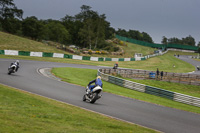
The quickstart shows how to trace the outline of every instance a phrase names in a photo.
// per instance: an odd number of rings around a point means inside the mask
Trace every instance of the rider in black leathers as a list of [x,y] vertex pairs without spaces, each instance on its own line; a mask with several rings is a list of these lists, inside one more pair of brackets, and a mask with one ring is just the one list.
[[13,70],[17,72],[19,67],[19,60],[14,61],[16,62],[10,64],[10,68],[12,65],[16,65],[16,68],[17,69]]

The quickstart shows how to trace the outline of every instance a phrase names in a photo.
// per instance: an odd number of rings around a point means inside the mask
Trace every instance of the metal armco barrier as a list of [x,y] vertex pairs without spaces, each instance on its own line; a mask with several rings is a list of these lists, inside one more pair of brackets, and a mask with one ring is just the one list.
[[102,72],[106,74],[110,74],[114,73],[119,75],[125,78],[132,78],[149,79],[159,79],[159,80],[171,82],[178,83],[193,85],[195,85],[199,86],[200,84],[200,75],[195,74],[181,73],[177,73],[163,72],[162,80],[160,74],[157,78],[156,71],[141,70],[133,69],[113,69],[107,68],[109,69],[102,69]]
[[[108,69],[99,69],[97,75],[101,76],[102,80],[104,80],[111,83],[127,88],[141,92],[143,92],[149,94],[154,95],[165,98],[175,101],[191,105],[195,106],[200,107],[200,98],[194,97],[187,95],[182,94],[158,88],[134,82],[122,79],[123,78],[119,78],[103,73],[106,71],[108,71]],[[113,71],[115,70],[111,70],[109,71]]]

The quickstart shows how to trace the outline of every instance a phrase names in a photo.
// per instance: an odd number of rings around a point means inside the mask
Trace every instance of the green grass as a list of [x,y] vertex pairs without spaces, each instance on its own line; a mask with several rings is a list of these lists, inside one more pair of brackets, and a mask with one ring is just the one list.
[[132,133],[134,132],[143,133],[151,132],[149,133],[157,132],[150,129],[145,128],[137,125],[124,122],[117,120],[95,113],[86,111],[86,110],[56,101],[32,94],[20,91],[0,84],[0,132],[3,133],[15,132],[16,133],[34,133],[41,132],[58,133],[62,132],[79,133],[79,132],[84,133],[98,133],[105,132],[110,133],[114,132],[125,133],[123,132]]
[[[10,34],[2,32],[0,32],[0,50],[10,49],[11,50],[29,51],[42,52],[60,53],[73,54],[71,53],[70,53],[60,50],[55,47],[51,46],[49,46],[46,44],[25,38]],[[125,53],[123,56],[118,55],[117,57],[119,58],[130,57],[134,57],[134,53],[142,53],[145,55],[152,53],[153,53],[154,49],[152,48],[142,46],[134,44],[128,43],[127,42],[127,46],[119,46],[122,47],[124,49]],[[105,55],[95,54],[89,55],[90,54],[84,56],[91,56],[104,57],[104,56],[112,58],[113,57],[117,58],[116,57],[116,55],[110,55],[112,54]],[[85,54],[80,54],[83,55]]]
[[0,32],[0,50],[12,50],[27,51],[44,52],[61,53],[68,53],[51,46],[47,46],[46,44],[32,40],[25,38],[21,37],[6,33],[2,32]]
[[143,56],[151,54],[154,54],[154,50],[157,50],[154,48],[144,46],[131,43],[127,42],[126,41],[127,47],[125,46],[121,47],[123,46],[120,47],[123,48],[124,52],[125,52],[124,56],[127,57],[134,57],[135,53],[142,53],[143,55]]
[[[170,52],[162,56],[153,57],[143,61],[131,61],[125,62],[127,61],[118,62],[119,66],[120,67],[124,68],[137,69],[147,70],[156,71],[156,70],[158,67],[160,71],[168,72],[183,73],[191,72],[195,70],[195,67],[190,64],[178,59],[173,56],[174,52]],[[106,66],[113,67],[113,66],[115,62],[109,61],[98,61],[100,62],[95,61],[77,60],[70,59],[54,58],[44,57],[46,58],[36,57],[18,56],[10,56],[0,55],[0,58],[7,58],[18,59],[37,60],[41,61],[60,62],[64,63],[81,64],[99,66]],[[171,66],[175,65],[175,67],[173,67]]]
[[[144,93],[139,92],[125,88],[112,84],[108,82],[103,81],[104,86],[103,89],[106,92],[127,97],[144,101],[160,105],[164,106],[178,109],[192,112],[196,113],[200,113],[200,111],[199,107],[197,107],[181,103],[177,102],[167,99]],[[59,77],[64,81],[74,84],[80,85],[85,87],[89,82],[90,81],[96,78],[97,70],[84,69],[72,68],[53,68],[52,71],[55,75]],[[199,87],[193,89],[193,85],[189,88],[185,88],[184,85],[176,85],[176,88],[173,89],[179,91],[182,89],[183,90],[187,90],[193,95],[192,93],[199,93]],[[161,84],[158,82],[156,83],[160,85],[160,86],[165,85],[168,83],[166,83]],[[170,86],[175,84],[168,84],[169,85],[167,86],[172,87]]]
[[122,46],[117,44],[113,44],[121,48],[122,50],[123,48],[124,54],[122,55],[110,55],[112,54],[104,55],[95,54],[89,55],[89,54],[85,56],[103,57],[118,58],[130,58],[134,57],[135,53],[142,53],[143,55],[143,56],[151,54],[154,54],[154,50],[157,50],[154,48],[144,46],[131,43],[127,42],[124,42],[128,45],[126,46]]
[[[73,106],[51,100],[38,96],[23,92],[4,86],[0,85],[0,132],[14,132],[18,133],[25,132],[88,132],[138,132],[155,132],[153,131],[136,125],[130,124],[92,113]],[[194,71],[196,68],[189,64],[179,60],[172,56],[176,53],[180,55],[197,55],[192,53],[170,52],[162,56],[155,57],[144,61],[118,62],[120,67],[135,69],[152,70],[154,71],[158,68],[163,71],[170,72],[187,72]],[[151,95],[127,89],[105,82],[104,83],[104,91],[132,98],[157,104],[170,107],[198,113],[200,113],[199,108]],[[0,50],[8,49],[12,50],[44,52],[61,53],[68,53],[51,46],[48,46],[42,43],[24,38],[1,32],[0,33]],[[62,77],[65,81],[83,86],[87,86],[88,82],[95,78],[97,71],[93,70],[69,68],[62,68],[58,69],[56,68],[52,71]],[[106,62],[84,61],[68,59],[32,57],[20,56],[10,56],[0,55],[0,58],[18,59],[33,60],[68,63],[101,66],[113,66],[115,62]],[[127,47],[123,47],[125,54],[124,56],[117,56],[117,58],[129,57],[133,57],[134,53],[142,53],[146,55],[153,52],[154,49],[133,44],[127,43]],[[191,88],[184,88],[190,92]],[[175,64],[176,68],[172,68],[173,64]],[[199,92],[198,90],[193,92],[194,94]],[[174,86],[174,84],[169,84],[169,86]]]

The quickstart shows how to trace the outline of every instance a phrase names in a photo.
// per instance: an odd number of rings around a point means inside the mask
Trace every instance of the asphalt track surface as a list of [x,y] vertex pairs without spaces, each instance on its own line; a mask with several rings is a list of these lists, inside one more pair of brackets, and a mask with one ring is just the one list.
[[[179,59],[189,63],[196,67],[197,66],[199,66],[200,68],[200,62],[192,59],[190,58],[188,58],[190,57],[186,55],[182,55],[176,58],[178,58]],[[200,71],[195,70],[197,71],[191,73],[194,74],[199,74],[200,76]]]
[[82,101],[82,98],[85,92],[85,88],[60,81],[55,80],[44,76],[38,73],[39,68],[64,67],[84,68],[95,69],[101,68],[100,67],[84,65],[70,64],[47,62],[34,61],[24,60],[20,60],[20,68],[18,72],[11,75],[7,75],[7,69],[11,62],[15,61],[11,59],[0,59],[0,83],[23,90],[36,94],[50,98],[70,104],[93,111],[107,115],[116,118],[140,125],[157,130],[162,132],[171,133],[196,133],[200,132],[200,115],[198,114],[170,108],[157,105],[145,102],[119,96],[103,92],[103,97],[94,104],[87,103]]

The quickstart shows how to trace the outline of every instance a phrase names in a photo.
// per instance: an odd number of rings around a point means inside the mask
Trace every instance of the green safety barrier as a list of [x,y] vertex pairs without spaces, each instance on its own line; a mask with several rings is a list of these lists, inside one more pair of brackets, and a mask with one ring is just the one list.
[[43,52],[43,57],[53,57],[53,53],[51,53]]
[[170,48],[176,48],[181,49],[192,50],[197,51],[199,47],[187,45],[175,44],[167,44],[167,47]]
[[82,56],[82,60],[90,60],[91,57],[87,56]]
[[133,39],[117,35],[114,36],[120,40],[124,41],[129,42],[140,45],[145,46],[156,48],[164,49],[167,48],[174,48],[179,49],[190,50],[197,51],[199,47],[195,46],[186,45],[176,44],[166,44],[168,45],[164,44],[157,44],[146,42]]
[[100,57],[99,56],[98,61],[104,61],[104,58]]
[[131,58],[131,61],[135,61],[135,58]]
[[110,58],[105,58],[105,61],[112,61],[112,59]]
[[124,58],[119,58],[119,61],[124,61]]
[[64,58],[67,58],[72,59],[72,55],[64,54]]
[[146,58],[141,58],[141,60],[146,60]]
[[19,53],[17,54],[24,56],[30,56],[30,52],[26,51],[19,51]]
[[0,50],[0,55],[4,55],[5,54],[4,50]]
[[174,92],[169,91],[158,88],[147,86],[145,88],[145,93],[154,95],[169,99],[173,100],[174,96]]

